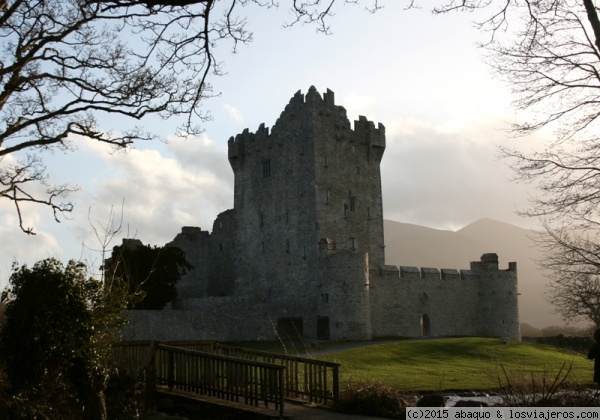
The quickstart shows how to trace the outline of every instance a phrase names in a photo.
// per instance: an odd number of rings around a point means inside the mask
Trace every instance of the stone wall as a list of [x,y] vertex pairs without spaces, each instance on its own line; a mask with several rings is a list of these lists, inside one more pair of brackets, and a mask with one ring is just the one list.
[[508,270],[499,270],[497,254],[485,254],[468,269],[462,270],[389,266],[385,262],[380,164],[385,148],[385,128],[361,116],[352,126],[343,107],[335,104],[334,94],[329,90],[321,96],[312,86],[305,96],[299,92],[294,95],[271,130],[262,124],[255,133],[246,130],[228,140],[228,158],[235,176],[233,209],[220,213],[210,233],[188,226],[168,245],[181,247],[194,268],[178,285],[178,297],[170,311],[132,313],[128,335],[165,336],[171,331],[174,339],[195,335],[194,339],[239,340],[273,339],[298,332],[305,339],[361,340],[389,336],[423,336],[486,335],[519,338],[516,263],[510,263]]
[[371,308],[371,320],[374,337],[399,336],[451,336],[462,335],[510,337],[515,339],[519,338],[516,264],[512,262],[507,270],[498,270],[496,257],[496,266],[485,270],[477,263],[473,264],[471,270],[462,270],[385,266],[381,268],[377,274],[372,273],[370,286]]

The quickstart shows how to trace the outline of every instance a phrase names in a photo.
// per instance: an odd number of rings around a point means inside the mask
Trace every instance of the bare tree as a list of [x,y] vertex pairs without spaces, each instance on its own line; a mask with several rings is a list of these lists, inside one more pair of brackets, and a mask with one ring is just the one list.
[[[77,185],[55,185],[49,180],[42,156],[49,151],[73,151],[81,137],[104,143],[120,150],[138,141],[155,139],[157,135],[145,131],[137,122],[148,115],[164,119],[178,117],[177,134],[185,136],[202,132],[201,124],[210,116],[202,107],[204,100],[214,96],[208,77],[220,74],[221,66],[214,54],[214,46],[225,41],[234,48],[251,41],[252,37],[241,11],[244,7],[276,7],[274,0],[150,0],[143,2],[131,0],[7,0],[0,3],[0,197],[13,201],[22,231],[33,235],[33,228],[24,225],[22,210],[25,203],[43,204],[51,208],[57,221],[60,215],[72,211],[74,205],[66,199],[68,194],[78,189]],[[293,1],[290,6],[296,17],[288,24],[313,23],[323,32],[328,32],[327,20],[337,0]],[[116,133],[98,125],[98,117],[119,114],[135,123],[127,129]],[[372,10],[379,8],[376,0],[369,0]],[[338,0],[337,3],[359,3],[359,0]],[[40,184],[46,191],[39,193]]]
[[477,26],[487,34],[482,44],[488,62],[499,76],[504,79],[513,91],[517,120],[512,123],[510,130],[516,136],[528,135],[541,130],[550,138],[544,149],[532,152],[500,147],[500,156],[508,161],[514,171],[515,180],[533,184],[539,193],[531,197],[530,208],[520,210],[523,216],[540,218],[543,230],[537,241],[545,254],[539,265],[550,273],[549,300],[566,320],[587,319],[600,325],[600,141],[598,137],[600,109],[600,21],[597,8],[592,0],[451,0],[434,10],[439,13],[461,10],[487,9]]
[[584,320],[591,321],[595,326],[600,326],[600,239],[598,230],[590,229],[579,231],[568,228],[556,228],[545,225],[544,231],[540,232],[538,239],[544,256],[538,263],[540,267],[546,270],[550,281],[547,296],[548,301],[554,305],[556,311],[567,322]]

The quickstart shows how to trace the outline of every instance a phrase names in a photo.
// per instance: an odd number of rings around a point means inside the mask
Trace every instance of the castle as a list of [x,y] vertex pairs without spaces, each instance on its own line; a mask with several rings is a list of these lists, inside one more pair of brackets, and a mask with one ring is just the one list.
[[283,337],[300,337],[306,340],[366,340],[379,337],[455,336],[459,335],[492,336],[520,339],[516,263],[510,262],[507,270],[499,270],[497,254],[485,254],[465,270],[386,266],[385,258],[380,164],[386,145],[384,125],[377,126],[362,116],[351,126],[344,108],[335,104],[334,93],[329,90],[321,96],[312,86],[306,94],[296,93],[270,131],[263,123],[254,134],[246,130],[228,141],[228,158],[235,175],[234,208],[217,215],[211,233],[196,227],[185,227],[168,246],[179,246],[195,268],[178,283],[178,297],[171,305],[171,311],[132,311],[125,337],[131,339],[165,339],[270,340]]

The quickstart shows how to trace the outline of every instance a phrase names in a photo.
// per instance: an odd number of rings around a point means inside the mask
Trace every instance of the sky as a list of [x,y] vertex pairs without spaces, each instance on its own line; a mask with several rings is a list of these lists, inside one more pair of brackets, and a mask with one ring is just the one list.
[[[153,245],[163,245],[173,239],[184,226],[198,226],[210,232],[215,215],[233,207],[233,174],[227,159],[227,140],[247,128],[255,132],[261,123],[271,127],[296,91],[306,93],[313,84],[321,94],[329,89],[335,92],[336,104],[344,106],[351,121],[362,115],[386,126],[387,146],[381,168],[385,219],[454,231],[484,217],[527,227],[536,227],[536,221],[519,217],[514,211],[526,208],[531,187],[509,181],[512,175],[507,163],[498,159],[498,145],[533,148],[543,139],[513,139],[506,132],[507,123],[521,117],[511,106],[510,88],[494,77],[475,44],[483,37],[470,23],[477,17],[466,12],[434,17],[429,10],[404,10],[404,2],[388,0],[381,11],[371,15],[359,6],[339,6],[330,20],[332,35],[323,35],[307,24],[283,29],[283,24],[293,19],[282,1],[279,9],[246,8],[239,10],[247,15],[249,29],[253,32],[253,42],[232,53],[230,45],[219,45],[215,51],[226,74],[209,79],[217,96],[205,102],[204,109],[211,112],[212,120],[203,124],[205,132],[197,138],[182,140],[173,137],[179,121],[148,118],[141,123],[166,140],[140,144],[127,153],[113,154],[104,146],[76,138],[77,151],[45,155],[45,163],[55,183],[76,183],[81,189],[69,197],[75,205],[74,212],[56,224],[49,209],[40,206],[24,208],[25,225],[35,227],[37,235],[29,236],[19,231],[16,213],[9,203],[0,203],[0,286],[6,285],[12,261],[29,264],[47,257],[83,260],[97,268],[102,258],[101,250],[120,244],[123,237],[134,237]],[[102,227],[109,223],[111,210],[123,229],[109,242],[102,234]],[[128,121],[99,118],[102,129],[119,131]]]

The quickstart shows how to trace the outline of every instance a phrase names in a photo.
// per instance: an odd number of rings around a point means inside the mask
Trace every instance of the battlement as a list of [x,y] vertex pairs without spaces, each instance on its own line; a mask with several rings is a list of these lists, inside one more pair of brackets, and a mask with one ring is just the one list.
[[[324,93],[322,97],[314,86],[311,86],[305,97],[299,89],[290,100],[282,113],[282,115],[288,112],[293,112],[298,109],[303,108],[305,104],[314,105],[312,106],[325,105],[331,107],[335,107],[335,93],[329,89]],[[339,105],[337,108],[344,109],[344,116],[345,114],[345,109]]]
[[181,233],[176,236],[187,241],[193,241],[198,240],[202,238],[208,238],[210,235],[210,233],[201,229],[200,227],[190,226],[183,226],[181,229]]
[[450,269],[444,268],[440,269],[425,267],[403,266],[385,265],[379,268],[380,276],[387,278],[398,278],[403,280],[477,280],[483,275],[487,274],[491,271],[502,272],[516,272],[516,262],[509,262],[509,269],[503,270],[498,269],[498,255],[490,253],[482,255],[481,261],[471,262],[471,269]]
[[[359,119],[354,121],[354,126],[352,130],[345,107],[335,105],[335,93],[329,89],[321,96],[312,85],[306,95],[302,94],[300,90],[295,93],[270,131],[263,122],[255,132],[251,132],[247,127],[242,133],[228,139],[228,158],[232,162],[250,152],[253,147],[272,147],[273,137],[280,131],[287,132],[288,130],[295,131],[292,127],[298,124],[308,125],[312,124],[311,120],[317,115],[322,117],[333,118],[332,124],[336,130],[335,139],[339,141],[347,140],[364,139],[370,147],[376,147],[385,148],[385,126],[380,123],[376,126],[374,122],[370,121],[364,116],[359,116]],[[286,140],[293,141],[293,136],[285,135]],[[299,117],[302,115],[308,116],[306,121]],[[279,142],[283,139],[277,138]]]
[[385,148],[385,126],[381,123],[379,123],[376,129],[374,122],[367,120],[367,118],[363,116],[359,116],[359,120],[354,120],[354,131],[366,137],[370,147],[381,147]]

